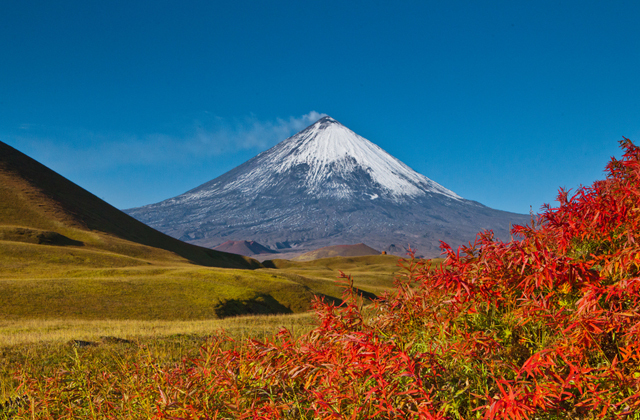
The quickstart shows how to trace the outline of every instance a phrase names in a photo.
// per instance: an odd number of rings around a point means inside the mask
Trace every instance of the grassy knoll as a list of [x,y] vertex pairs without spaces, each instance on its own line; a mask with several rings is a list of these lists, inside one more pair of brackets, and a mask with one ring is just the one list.
[[0,313],[3,319],[29,318],[129,319],[150,320],[158,319],[173,320],[208,319],[247,313],[293,313],[308,310],[312,293],[302,285],[283,277],[251,272],[239,274],[232,272],[192,269],[174,269],[150,275],[143,270],[132,270],[127,273],[116,273],[100,276],[90,273],[86,276],[74,272],[77,277],[28,280],[16,279],[0,280]]
[[[276,259],[265,262],[265,265],[273,267],[281,272],[303,276],[317,282],[328,281],[335,281],[340,272],[353,276],[356,288],[378,295],[382,293],[393,289],[393,278],[404,271],[400,263],[408,261],[393,255],[371,255],[355,257],[334,257],[302,262]],[[434,258],[430,263],[438,264],[443,260]]]
[[314,294],[333,300],[340,300],[343,290],[337,279],[340,270],[354,276],[354,285],[368,296],[377,295],[393,287],[393,277],[401,269],[395,256],[338,257],[305,262],[275,260],[265,265],[272,267],[253,270],[241,270],[198,266],[181,261],[149,259],[149,255],[135,257],[101,250],[43,245],[11,241],[0,241],[0,319],[11,320],[25,319],[144,320],[204,320],[244,314],[299,313],[309,310]]

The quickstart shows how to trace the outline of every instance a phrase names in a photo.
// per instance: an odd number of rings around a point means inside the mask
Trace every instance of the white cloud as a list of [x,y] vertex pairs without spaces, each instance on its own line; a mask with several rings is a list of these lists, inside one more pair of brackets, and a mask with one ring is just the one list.
[[[192,150],[201,151],[210,154],[217,154],[223,152],[252,149],[262,151],[276,144],[312,124],[325,115],[312,110],[311,112],[300,117],[290,117],[286,119],[279,118],[274,121],[261,121],[253,117],[248,117],[238,121],[227,121],[219,118],[207,128],[197,127],[195,137],[189,142]],[[200,150],[203,146],[206,150]],[[208,150],[206,146],[212,147]]]
[[185,129],[183,135],[172,135],[157,133],[142,136],[123,133],[98,133],[85,130],[66,130],[62,129],[30,130],[33,126],[29,124],[22,124],[20,134],[6,137],[4,141],[43,163],[54,163],[58,170],[70,170],[75,171],[89,169],[97,170],[112,168],[124,165],[146,165],[170,162],[182,162],[244,151],[254,151],[256,154],[269,148],[315,122],[326,115],[313,111],[299,117],[279,118],[274,121],[262,121],[252,116],[234,120],[208,116]]

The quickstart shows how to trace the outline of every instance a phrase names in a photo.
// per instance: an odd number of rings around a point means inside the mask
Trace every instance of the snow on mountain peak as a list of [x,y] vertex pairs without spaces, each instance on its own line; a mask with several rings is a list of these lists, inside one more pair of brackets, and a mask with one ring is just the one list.
[[278,154],[279,160],[278,171],[282,172],[298,165],[305,164],[309,166],[306,183],[310,186],[321,186],[324,180],[337,172],[342,173],[352,171],[357,167],[363,168],[374,181],[395,197],[423,195],[427,191],[446,195],[459,200],[459,196],[413,170],[378,146],[349,129],[328,115],[306,129],[281,143],[282,147]]
[[[274,178],[296,168],[305,168],[303,185],[308,193],[318,196],[332,196],[336,198],[349,198],[354,195],[356,186],[344,181],[353,177],[354,172],[365,172],[382,192],[394,199],[422,196],[431,193],[441,194],[459,201],[461,197],[413,170],[378,146],[355,133],[331,117],[326,116],[307,128],[257,156],[251,170],[242,174],[234,181],[224,186],[225,190],[240,190],[247,194],[257,192],[277,182]],[[359,191],[373,197],[378,197],[377,192]]]

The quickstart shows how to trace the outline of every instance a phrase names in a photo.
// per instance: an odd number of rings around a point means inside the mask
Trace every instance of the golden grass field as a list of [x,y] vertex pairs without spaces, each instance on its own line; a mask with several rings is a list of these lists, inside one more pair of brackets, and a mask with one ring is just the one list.
[[[337,301],[341,298],[343,287],[338,280],[340,270],[354,277],[354,286],[366,296],[379,295],[393,289],[393,277],[401,270],[396,256],[370,256],[365,257],[339,257],[308,262],[273,261],[274,268],[262,268],[254,270],[238,270],[187,265],[165,266],[150,265],[113,268],[77,266],[73,263],[59,264],[46,271],[41,263],[20,273],[3,270],[0,276],[0,346],[48,341],[63,342],[75,339],[90,340],[100,336],[118,336],[123,338],[178,334],[200,334],[220,328],[243,329],[249,319],[263,326],[284,318],[285,313],[294,317],[307,317],[314,295]],[[235,317],[250,312],[267,315],[264,321],[259,317]],[[284,315],[269,315],[278,312]]]
[[[117,363],[122,360],[148,356],[166,363],[197,354],[200,347],[210,336],[223,331],[234,339],[261,338],[273,335],[283,326],[297,336],[310,331],[317,324],[314,315],[309,309],[314,293],[338,301],[344,288],[337,280],[341,269],[354,277],[354,286],[366,293],[380,294],[393,289],[393,277],[400,269],[397,256],[371,256],[367,257],[340,257],[306,262],[274,261],[273,267],[250,270],[226,269],[188,265],[166,266],[143,265],[117,268],[77,267],[73,264],[59,264],[50,270],[44,270],[42,265],[35,266],[19,275],[14,271],[10,277],[3,272],[0,282],[0,401],[18,394],[18,380],[12,377],[21,365],[37,376],[64,367],[81,357],[94,363]],[[233,316],[216,312],[222,300],[234,301],[237,306],[227,305],[226,310],[245,310],[250,307],[266,310],[273,309],[265,296],[274,297],[280,302],[286,302],[292,313]],[[261,295],[265,306],[259,306]],[[78,347],[76,343],[91,345]]]

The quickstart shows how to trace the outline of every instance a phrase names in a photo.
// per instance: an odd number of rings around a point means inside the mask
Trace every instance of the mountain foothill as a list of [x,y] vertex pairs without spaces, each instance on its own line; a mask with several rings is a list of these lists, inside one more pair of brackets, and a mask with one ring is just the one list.
[[[233,254],[224,253],[192,245],[178,240],[149,227],[119,210],[43,165],[8,145],[0,141],[0,241],[21,243],[25,246],[45,245],[73,246],[77,247],[76,253],[93,253],[95,258],[120,257],[183,262],[207,266],[247,269],[260,266],[255,260]],[[39,247],[40,252],[49,252],[53,248]]]

